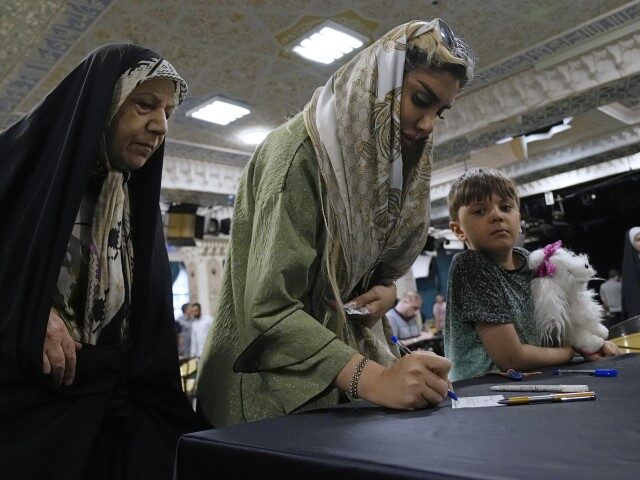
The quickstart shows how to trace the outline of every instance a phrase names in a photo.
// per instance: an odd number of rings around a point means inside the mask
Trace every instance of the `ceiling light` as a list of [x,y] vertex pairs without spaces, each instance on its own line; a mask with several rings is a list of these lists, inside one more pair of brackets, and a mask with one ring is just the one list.
[[187,116],[201,120],[222,125],[226,125],[250,113],[248,105],[242,103],[227,99],[221,96],[216,96],[207,102],[187,112]]
[[244,142],[251,145],[256,145],[262,142],[270,132],[270,131],[263,129],[253,130],[242,133],[240,138]]
[[307,59],[320,63],[329,64],[358,48],[362,47],[368,39],[364,36],[348,29],[332,21],[328,21],[323,23],[310,32],[305,35],[305,37],[295,42],[291,50],[297,54]]

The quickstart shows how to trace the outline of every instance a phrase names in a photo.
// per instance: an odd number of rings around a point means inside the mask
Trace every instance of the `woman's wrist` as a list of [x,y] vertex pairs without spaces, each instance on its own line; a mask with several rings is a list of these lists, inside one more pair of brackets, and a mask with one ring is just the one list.
[[362,359],[358,362],[353,371],[350,382],[348,394],[353,398],[359,398],[358,392],[359,382],[360,377],[365,366],[368,360],[366,357],[362,357]]
[[364,356],[357,352],[341,370],[338,374],[334,380],[334,384],[342,391],[349,394],[352,379],[355,370],[358,365],[364,358]]
[[358,399],[361,398],[376,403],[379,396],[376,393],[376,388],[380,382],[380,375],[384,368],[379,364],[366,358],[358,352],[349,361],[338,374],[333,383],[342,391],[352,396],[354,388]]
[[380,379],[381,375],[384,370],[383,366],[373,361],[367,361],[360,375],[358,385],[358,397],[364,399],[373,403],[380,404],[380,400],[378,392],[378,389],[380,385]]

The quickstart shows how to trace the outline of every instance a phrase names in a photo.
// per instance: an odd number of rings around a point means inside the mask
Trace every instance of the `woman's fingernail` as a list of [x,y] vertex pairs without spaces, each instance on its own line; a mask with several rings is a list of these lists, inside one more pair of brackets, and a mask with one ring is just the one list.
[[355,301],[350,301],[344,305],[344,307],[349,308],[358,308],[358,303]]

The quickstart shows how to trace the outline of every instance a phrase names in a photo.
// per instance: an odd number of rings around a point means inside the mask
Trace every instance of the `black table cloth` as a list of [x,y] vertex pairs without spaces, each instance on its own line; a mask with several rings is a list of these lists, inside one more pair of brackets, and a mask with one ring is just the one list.
[[[640,478],[640,355],[632,354],[571,366],[577,368],[617,368],[620,374],[615,379],[589,376],[553,376],[550,369],[517,383],[554,384],[586,384],[597,393],[597,401],[463,409],[452,409],[448,398],[439,408],[408,412],[395,411],[361,403],[290,415],[247,424],[184,435],[180,440],[176,466],[176,479],[181,480],[212,478],[257,480],[261,478],[342,479],[592,479]],[[460,396],[495,395],[540,395],[540,392],[518,393],[489,391],[489,386],[513,382],[501,377],[492,375],[454,383],[456,393]]]

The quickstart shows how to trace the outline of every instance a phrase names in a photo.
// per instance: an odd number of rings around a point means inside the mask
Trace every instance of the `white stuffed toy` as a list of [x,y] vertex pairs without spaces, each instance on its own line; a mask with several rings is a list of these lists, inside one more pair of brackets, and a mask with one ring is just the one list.
[[561,247],[563,242],[559,241],[530,253],[529,266],[534,273],[534,278],[531,283],[531,288],[534,302],[536,326],[542,341],[556,340],[562,345],[569,344],[580,352],[590,354],[599,351],[608,336],[608,329],[601,324],[604,312],[602,306],[594,299],[595,291],[587,289],[587,282],[595,277],[596,272],[590,264],[586,255],[579,255]]

